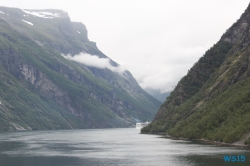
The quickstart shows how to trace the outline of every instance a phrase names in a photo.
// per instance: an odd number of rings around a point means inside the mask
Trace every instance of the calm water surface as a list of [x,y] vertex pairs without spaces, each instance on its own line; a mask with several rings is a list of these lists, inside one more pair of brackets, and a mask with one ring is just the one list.
[[[220,166],[227,165],[250,165],[250,150],[230,147],[220,147],[212,145],[199,144],[188,141],[173,140],[162,138],[156,135],[147,135],[139,134],[139,130],[133,129],[105,129],[83,130],[70,130],[48,131],[37,131],[5,133],[0,133],[0,166],[86,166],[124,166],[130,165],[133,166],[201,166],[216,165]],[[230,163],[224,162],[224,155],[245,155],[246,161],[242,163]]]

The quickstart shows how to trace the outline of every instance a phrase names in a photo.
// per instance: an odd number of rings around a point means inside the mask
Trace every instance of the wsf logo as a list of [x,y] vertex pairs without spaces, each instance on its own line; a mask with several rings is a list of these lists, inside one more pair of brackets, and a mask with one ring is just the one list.
[[227,162],[245,162],[246,158],[245,159],[245,155],[236,155],[238,156],[231,155],[229,156],[225,155],[224,157],[224,161]]

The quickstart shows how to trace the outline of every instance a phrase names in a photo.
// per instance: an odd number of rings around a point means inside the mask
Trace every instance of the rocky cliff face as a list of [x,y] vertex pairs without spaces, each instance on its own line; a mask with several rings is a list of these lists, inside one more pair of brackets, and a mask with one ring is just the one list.
[[[12,8],[0,7],[0,78],[0,99],[2,104],[0,106],[0,130],[46,129],[81,128],[125,127],[133,126],[137,120],[150,120],[161,103],[141,89],[129,71],[118,72],[105,68],[99,68],[66,59],[62,55],[76,56],[78,54],[83,53],[103,59],[108,57],[99,50],[94,42],[88,40],[86,27],[81,23],[71,22],[66,12],[58,10],[24,10]],[[114,61],[110,59],[110,66],[115,68],[120,66]]]
[[250,77],[250,50],[249,52],[250,32],[249,24],[250,22],[250,5],[238,21],[232,25],[215,45],[208,50],[190,70],[187,75],[180,80],[177,86],[158,111],[152,124],[141,131],[144,132],[168,132],[171,136],[191,138],[202,138],[217,141],[222,141],[231,143],[238,140],[249,142],[246,137],[250,128],[249,113],[250,89],[249,85]]

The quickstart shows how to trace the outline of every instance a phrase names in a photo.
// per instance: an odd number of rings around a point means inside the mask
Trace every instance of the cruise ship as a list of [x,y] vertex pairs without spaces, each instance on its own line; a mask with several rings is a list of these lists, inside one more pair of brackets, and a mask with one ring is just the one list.
[[147,121],[147,122],[142,123],[144,122],[140,123],[136,123],[136,129],[141,129],[151,123]]

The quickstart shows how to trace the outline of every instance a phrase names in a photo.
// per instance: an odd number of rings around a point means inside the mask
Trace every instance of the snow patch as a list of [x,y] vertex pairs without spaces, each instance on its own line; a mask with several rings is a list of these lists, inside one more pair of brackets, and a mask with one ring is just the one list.
[[56,17],[60,17],[61,13],[57,13],[45,12],[37,12],[33,11],[21,10],[27,14],[29,14],[34,16],[43,18],[47,18],[51,19]]
[[4,12],[0,11],[0,13],[5,14]]
[[33,23],[27,21],[22,19],[22,21],[28,24],[33,26]]
[[82,33],[78,31],[77,31],[77,33]]

